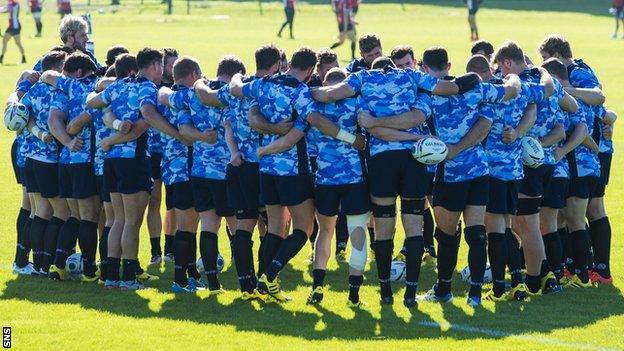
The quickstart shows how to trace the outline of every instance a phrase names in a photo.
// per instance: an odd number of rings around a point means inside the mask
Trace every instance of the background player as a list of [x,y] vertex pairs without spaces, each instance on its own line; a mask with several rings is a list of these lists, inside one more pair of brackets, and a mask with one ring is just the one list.
[[26,63],[25,52],[21,42],[20,31],[21,33],[21,24],[19,20],[20,5],[18,0],[8,0],[6,6],[0,8],[0,12],[4,12],[8,13],[9,19],[8,27],[4,34],[2,45],[2,51],[0,55],[0,64],[4,63],[3,62],[4,54],[6,53],[8,41],[13,38],[22,56],[21,63]]
[[468,20],[470,28],[471,34],[471,40],[474,41],[479,40],[478,30],[476,22],[476,14],[479,8],[479,6],[482,0],[464,0],[468,8]]
[[29,0],[29,2],[31,14],[35,22],[37,32],[34,37],[41,37],[42,29],[42,25],[41,16],[42,10],[43,0]]
[[355,14],[353,8],[353,2],[349,0],[336,0],[332,2],[332,6],[337,18],[339,34],[338,39],[335,43],[331,45],[331,50],[343,44],[347,37],[351,42],[351,56],[352,60],[355,60],[355,52],[357,35],[356,30]]
[[282,32],[288,24],[289,29],[290,39],[294,39],[293,34],[293,27],[295,11],[296,0],[283,0],[284,10],[286,19],[278,32],[277,36],[281,38]]

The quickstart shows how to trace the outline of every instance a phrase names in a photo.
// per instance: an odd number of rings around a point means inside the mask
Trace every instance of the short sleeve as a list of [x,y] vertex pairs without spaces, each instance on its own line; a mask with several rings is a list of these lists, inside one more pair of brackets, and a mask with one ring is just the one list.
[[186,90],[180,90],[172,92],[172,93],[168,98],[169,104],[172,108],[177,110],[188,109],[189,102],[188,104],[188,102],[189,90],[185,89]]
[[405,70],[408,74],[415,85],[420,89],[430,92],[434,90],[438,83],[439,79],[428,74],[418,71],[414,69]]
[[226,106],[230,106],[231,104],[231,97],[230,92],[229,85],[226,84],[217,91],[217,97],[222,105]]
[[58,92],[52,96],[53,100],[50,107],[61,111],[67,113],[69,108],[69,100],[67,95],[63,93],[59,92]]
[[139,108],[149,105],[156,107],[158,105],[157,103],[158,91],[155,85],[151,82],[143,82],[139,88]]
[[244,96],[249,97],[255,100],[257,100],[258,99],[260,86],[262,83],[262,79],[255,79],[255,80],[243,84],[242,88],[242,92]]
[[564,95],[565,97],[565,91],[563,87],[559,81],[555,79],[553,79],[554,89],[553,97],[557,99],[561,99]]
[[25,80],[20,81],[17,85],[16,91],[25,93],[29,91],[33,84],[29,81],[27,79],[23,79]]
[[22,97],[20,101],[20,103],[21,103],[27,107],[31,108],[32,106],[32,102],[30,97],[30,93],[28,92],[26,92]]
[[354,92],[360,92],[362,87],[362,75],[367,71],[360,71],[349,75],[345,80],[346,84],[349,85]]
[[112,93],[115,88],[117,84],[113,83],[108,86],[100,93],[100,97],[105,104],[107,105],[111,103],[112,99]]
[[419,110],[427,117],[431,116],[432,114],[431,104],[432,104],[431,98],[429,94],[421,93],[417,95],[413,108]]
[[529,84],[523,86],[527,89],[524,89],[523,94],[526,94],[528,103],[537,103],[541,102],[545,100],[545,91],[544,87],[538,84],[533,83],[529,83]]
[[192,124],[192,121],[191,114],[190,110],[180,110],[178,111],[177,112],[177,119],[176,117],[177,125],[178,129],[181,125],[186,124]]
[[481,92],[483,101],[494,103],[499,103],[503,102],[505,95],[505,89],[503,85],[497,84],[484,83],[480,83]]
[[74,80],[65,76],[62,75],[57,79],[56,88],[62,91],[66,94],[70,94],[71,87]]
[[493,107],[493,106],[494,105],[485,103],[479,105],[479,116],[485,118],[491,122],[493,121],[495,115]]
[[302,119],[307,119],[308,115],[315,111],[316,106],[314,101],[307,86],[303,86],[303,87],[299,89],[294,105],[295,110]]
[[575,68],[570,75],[570,81],[573,86],[580,88],[590,88],[600,87],[600,84],[596,77],[590,70],[582,68]]

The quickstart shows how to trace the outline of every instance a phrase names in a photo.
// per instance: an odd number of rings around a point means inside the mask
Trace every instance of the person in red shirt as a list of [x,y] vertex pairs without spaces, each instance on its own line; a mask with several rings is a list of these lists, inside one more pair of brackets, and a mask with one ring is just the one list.
[[57,4],[58,12],[61,16],[61,18],[68,14],[71,14],[72,12],[71,4],[71,0],[57,0]]
[[36,29],[37,33],[36,33],[35,37],[41,37],[42,29],[41,12],[42,14],[42,0],[29,0],[30,9],[31,13],[36,25]]
[[620,22],[622,23],[622,28],[623,34],[622,38],[624,39],[624,0],[613,0],[613,6],[615,18],[616,25],[615,30],[612,36],[613,39],[616,39],[618,33]]
[[295,8],[296,0],[283,0],[284,9],[286,18],[285,22],[282,25],[277,35],[277,36],[281,38],[282,32],[288,24],[289,27],[290,39],[294,39],[293,34],[293,25],[295,12]]
[[6,6],[0,8],[0,12],[8,13],[9,16],[8,27],[5,32],[2,43],[2,50],[0,56],[0,64],[3,63],[3,59],[7,49],[7,45],[10,39],[13,38],[22,56],[22,63],[26,63],[26,61],[24,49],[21,43],[20,33],[21,31],[21,25],[19,19],[20,3],[16,0],[8,0]]
[[355,16],[355,9],[358,5],[358,2],[354,0],[335,0],[331,3],[337,18],[339,34],[336,42],[332,44],[330,48],[333,49],[343,44],[347,37],[351,42],[351,53],[352,59],[355,59],[355,51],[357,38]]

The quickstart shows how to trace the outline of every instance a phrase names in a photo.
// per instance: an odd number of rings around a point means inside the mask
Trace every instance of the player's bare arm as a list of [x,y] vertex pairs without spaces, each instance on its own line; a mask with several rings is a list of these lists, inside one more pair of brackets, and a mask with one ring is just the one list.
[[398,130],[405,130],[417,127],[423,124],[426,119],[426,117],[423,112],[417,109],[413,109],[397,115],[380,118],[376,118],[364,110],[358,113],[358,124],[362,127],[367,129],[377,127],[391,128]]
[[214,90],[209,88],[205,80],[200,79],[196,81],[194,85],[194,89],[195,93],[198,98],[204,105],[216,107],[225,107],[221,102],[218,97],[218,90]]
[[100,145],[104,151],[108,151],[113,145],[120,144],[135,140],[142,136],[147,130],[150,126],[148,123],[141,119],[135,122],[132,129],[128,133],[124,134],[120,132],[115,133],[108,137],[102,140]]
[[599,87],[589,88],[585,88],[565,87],[566,92],[567,92],[575,98],[580,99],[589,105],[600,105],[604,103],[606,99],[604,94]]
[[578,104],[575,98],[568,93],[566,91],[563,97],[559,99],[559,105],[564,111],[574,113],[578,110]]
[[288,121],[284,121],[275,124],[268,122],[260,112],[258,106],[252,106],[248,113],[249,123],[251,128],[260,133],[267,134],[271,134],[284,135],[288,133],[293,126],[293,122]]
[[563,124],[559,123],[557,123],[553,128],[549,134],[540,139],[540,142],[543,147],[548,147],[558,143],[563,140],[564,140],[566,136],[565,131]]
[[351,88],[351,86],[345,82],[342,82],[335,85],[327,86],[316,89],[311,89],[310,91],[314,99],[320,102],[327,103],[338,101],[353,96],[357,93]]
[[290,149],[300,140],[305,136],[305,132],[299,130],[293,127],[287,134],[282,136],[276,140],[265,146],[258,148],[257,152],[257,156],[260,158],[265,155],[279,153],[283,152]]
[[[566,139],[564,144],[554,149],[554,155],[557,162],[563,158],[567,154],[572,151],[578,146],[585,143],[584,142],[588,137],[593,141],[588,133],[588,126],[584,123],[580,123],[575,126],[573,131]],[[597,151],[598,146],[594,143]]]
[[480,143],[486,137],[489,132],[492,122],[485,118],[481,117],[472,127],[468,132],[458,143],[452,144],[447,145],[448,151],[447,159],[452,159],[464,150],[474,146]]
[[520,121],[516,129],[510,126],[505,126],[503,133],[503,142],[510,144],[514,142],[519,138],[522,138],[533,126],[537,118],[537,108],[536,104],[529,104],[525,109],[523,116]]
[[189,140],[194,141],[201,141],[210,144],[216,143],[217,139],[217,132],[212,129],[208,129],[203,132],[199,131],[196,127],[188,123],[180,125],[179,129],[181,136]]

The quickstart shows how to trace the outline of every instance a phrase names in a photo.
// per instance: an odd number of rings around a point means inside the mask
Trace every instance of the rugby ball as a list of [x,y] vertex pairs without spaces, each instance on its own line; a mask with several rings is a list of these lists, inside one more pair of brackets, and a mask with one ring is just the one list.
[[[216,267],[218,272],[221,273],[225,265],[225,261],[222,255],[219,253],[217,257]],[[201,274],[205,273],[205,271],[202,258],[201,257],[197,259],[196,266],[199,273]]]
[[406,266],[405,262],[401,261],[392,261],[391,265],[390,278],[391,281],[403,281],[405,280],[406,272]]
[[412,153],[413,157],[418,161],[426,165],[432,165],[437,164],[441,162],[447,157],[448,151],[446,144],[440,140],[432,137],[422,139],[418,140],[415,144]]
[[528,167],[532,168],[536,168],[542,165],[544,161],[544,151],[539,141],[532,137],[525,137],[521,139],[522,151],[522,156],[523,164]]
[[[462,280],[467,283],[470,283],[471,275],[470,269],[467,265],[465,268],[461,270],[460,275]],[[492,274],[490,265],[488,264],[486,267],[484,275],[483,283],[491,283],[492,281]]]
[[6,128],[12,131],[18,131],[22,129],[27,125],[29,118],[29,113],[28,108],[24,105],[18,102],[19,103],[12,103],[6,107],[4,114],[4,121]]
[[71,276],[77,276],[82,274],[83,272],[83,264],[82,257],[81,253],[74,253],[67,258],[65,267]]

